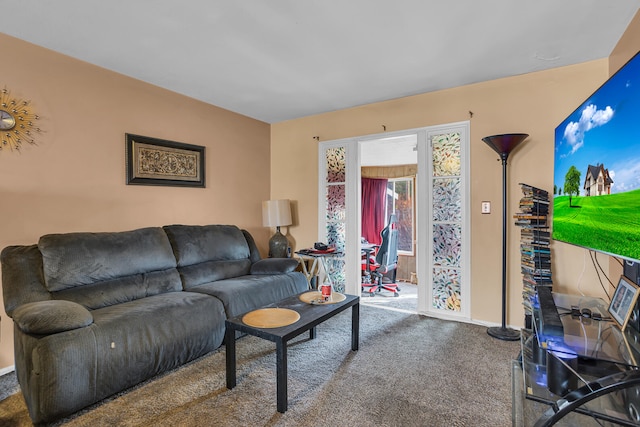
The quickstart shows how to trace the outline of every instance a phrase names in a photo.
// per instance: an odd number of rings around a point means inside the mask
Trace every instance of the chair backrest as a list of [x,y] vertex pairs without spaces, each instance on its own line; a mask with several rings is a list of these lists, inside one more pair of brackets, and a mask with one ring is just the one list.
[[380,265],[379,270],[389,271],[395,269],[398,257],[397,254],[398,236],[398,232],[396,224],[396,214],[391,214],[387,225],[381,232],[382,242],[379,250],[376,256],[376,262]]

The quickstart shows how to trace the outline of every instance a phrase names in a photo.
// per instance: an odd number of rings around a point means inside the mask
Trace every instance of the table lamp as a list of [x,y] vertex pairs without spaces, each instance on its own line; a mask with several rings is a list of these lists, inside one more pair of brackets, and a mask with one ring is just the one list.
[[276,232],[269,241],[269,257],[278,258],[284,258],[288,256],[288,250],[289,244],[287,239],[280,231],[280,226],[287,226],[292,224],[290,204],[289,199],[282,199],[278,200],[270,200],[262,202],[262,209],[263,225],[266,227],[276,227]]

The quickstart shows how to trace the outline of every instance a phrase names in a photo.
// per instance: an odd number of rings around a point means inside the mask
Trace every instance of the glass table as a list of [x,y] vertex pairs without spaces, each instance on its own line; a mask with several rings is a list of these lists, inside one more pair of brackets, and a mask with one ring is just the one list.
[[[563,334],[545,334],[541,329],[542,313],[540,307],[533,304],[532,326],[530,330],[523,329],[521,335],[521,351],[519,359],[513,362],[512,370],[513,392],[513,426],[546,426],[550,425],[583,426],[621,425],[640,426],[640,371],[637,364],[640,359],[640,340],[637,332],[628,327],[623,333],[616,323],[608,318],[607,303],[599,298],[554,293],[553,298],[563,326]],[[572,315],[571,307],[586,308],[601,315],[604,320]]]

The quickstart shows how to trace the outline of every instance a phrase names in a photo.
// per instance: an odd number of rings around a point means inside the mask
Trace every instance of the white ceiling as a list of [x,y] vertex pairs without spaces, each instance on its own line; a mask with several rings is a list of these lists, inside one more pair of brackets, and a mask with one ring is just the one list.
[[640,0],[245,0],[19,0],[0,0],[1,32],[88,62],[269,123],[390,99],[603,58],[608,56],[640,6]]

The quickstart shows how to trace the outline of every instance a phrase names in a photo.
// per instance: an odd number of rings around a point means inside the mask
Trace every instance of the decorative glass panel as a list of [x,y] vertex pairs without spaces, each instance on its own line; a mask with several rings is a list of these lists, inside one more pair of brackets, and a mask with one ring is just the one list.
[[346,217],[346,204],[345,185],[329,185],[327,188],[327,205],[326,207],[327,221],[344,221]]
[[462,210],[461,202],[462,198],[461,191],[461,180],[458,178],[447,178],[443,179],[433,179],[433,221],[462,221]]
[[326,178],[326,202],[325,206],[326,214],[326,243],[331,246],[335,246],[337,255],[325,258],[323,264],[327,269],[326,273],[330,276],[334,286],[334,290],[338,292],[344,292],[346,280],[346,272],[344,256],[339,254],[345,254],[346,228],[346,147],[327,148],[325,155],[327,173]]
[[460,151],[461,147],[460,132],[432,136],[432,145],[433,176],[460,176],[461,168],[461,162]]
[[326,150],[327,174],[327,183],[336,183],[345,182],[346,178],[346,151],[345,147],[339,147]]
[[461,242],[462,232],[460,224],[435,224],[433,230],[433,244],[434,248],[433,261],[434,265],[439,266],[461,267]]
[[344,258],[332,257],[327,257],[325,260],[325,264],[329,271],[329,274],[333,283],[333,287],[336,292],[344,293],[345,289],[346,280],[345,271],[346,271],[345,266],[346,264]]
[[460,272],[456,269],[445,269],[435,268],[433,271],[433,308],[454,311],[460,311],[461,309],[460,303],[461,289]]
[[433,267],[433,308],[451,311],[461,311],[461,306],[462,240],[463,201],[461,169],[461,134],[456,132],[432,136],[431,141],[433,170],[432,189],[433,252],[432,257]]
[[336,247],[336,251],[339,252],[344,253],[345,249],[345,223],[327,223],[327,242],[330,246],[333,245]]

